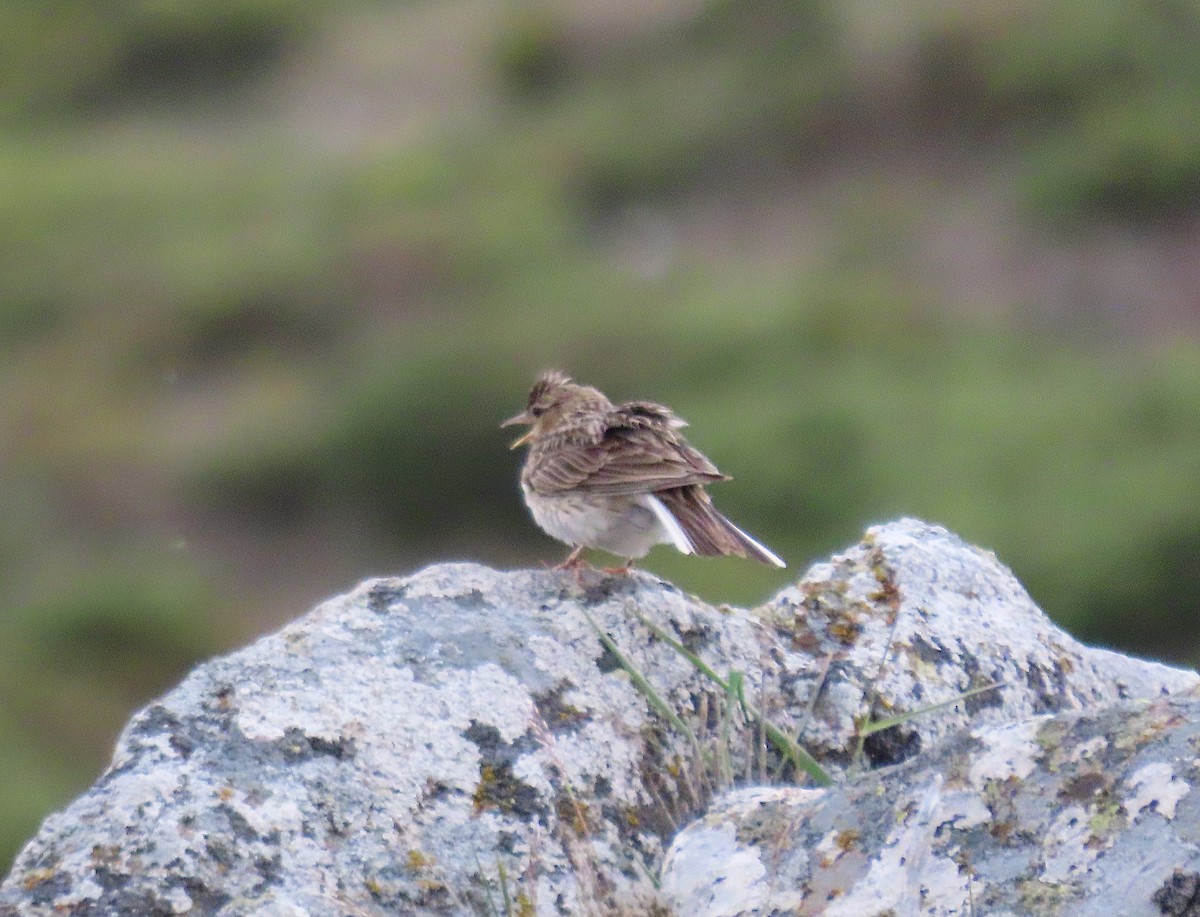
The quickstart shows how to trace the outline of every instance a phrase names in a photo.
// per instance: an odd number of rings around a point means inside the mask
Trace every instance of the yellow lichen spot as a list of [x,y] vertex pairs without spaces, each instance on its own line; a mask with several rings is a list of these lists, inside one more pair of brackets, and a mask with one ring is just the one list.
[[497,803],[489,796],[496,783],[496,772],[494,767],[488,763],[480,766],[480,778],[473,795],[473,808],[476,813],[495,807]]
[[561,823],[570,827],[576,835],[583,837],[587,836],[590,829],[587,821],[589,810],[588,804],[567,793],[562,793],[556,799],[555,804],[556,814]]
[[408,851],[406,858],[408,868],[414,871],[419,871],[429,866],[431,862],[427,856],[418,850],[413,849]]
[[48,868],[31,871],[24,876],[21,883],[23,888],[28,891],[32,890],[38,886],[52,879],[56,874],[56,870]]
[[841,620],[830,624],[829,631],[831,635],[844,644],[852,644],[857,640],[861,633],[862,628],[858,623],[847,620]]
[[1018,891],[1019,899],[1027,908],[1041,912],[1049,912],[1058,908],[1075,894],[1074,890],[1071,886],[1060,883],[1051,883],[1036,879],[1028,879],[1018,883]]
[[835,843],[843,852],[847,852],[858,842],[860,835],[858,831],[854,829],[846,829],[839,833],[835,839]]
[[1124,810],[1120,804],[1114,802],[1102,807],[1089,819],[1088,826],[1093,837],[1087,842],[1087,846],[1092,847],[1099,846],[1101,839],[1106,838],[1126,823]]

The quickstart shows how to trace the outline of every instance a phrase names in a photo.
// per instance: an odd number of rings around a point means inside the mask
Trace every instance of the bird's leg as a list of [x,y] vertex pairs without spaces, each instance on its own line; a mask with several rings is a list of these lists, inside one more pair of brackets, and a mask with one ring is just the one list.
[[584,550],[584,546],[580,545],[573,549],[564,561],[554,566],[553,569],[558,570],[577,570],[584,563],[582,559],[582,554]]
[[570,571],[577,587],[583,587],[583,576],[585,567],[590,569],[582,556],[585,547],[581,545],[574,548],[564,561],[554,566],[553,570],[564,571]]
[[624,565],[616,567],[608,567],[602,568],[604,573],[611,575],[627,575],[633,570],[636,558],[628,558]]

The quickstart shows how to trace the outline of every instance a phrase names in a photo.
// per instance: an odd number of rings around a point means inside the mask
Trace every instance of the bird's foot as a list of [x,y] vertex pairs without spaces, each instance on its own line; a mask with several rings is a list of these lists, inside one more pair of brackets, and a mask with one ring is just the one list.
[[582,586],[584,572],[592,567],[581,557],[585,548],[581,546],[574,549],[565,560],[558,564],[553,566],[554,571],[567,571],[571,573],[577,586]]
[[553,567],[554,570],[577,570],[581,567],[587,564],[582,558],[582,554],[584,549],[581,545],[572,550],[566,559]]
[[602,568],[602,572],[609,575],[624,576],[628,575],[633,571],[635,564],[635,559],[630,558],[621,566]]

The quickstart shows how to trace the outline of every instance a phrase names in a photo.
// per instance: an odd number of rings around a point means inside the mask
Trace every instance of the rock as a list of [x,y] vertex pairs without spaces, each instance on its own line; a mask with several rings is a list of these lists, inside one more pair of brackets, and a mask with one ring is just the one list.
[[[870,530],[861,545],[810,570],[803,580],[754,612],[712,608],[645,574],[617,578],[594,574],[581,585],[555,572],[499,572],[468,564],[437,565],[408,578],[371,580],[247,648],[198,667],[180,686],[136,715],[121,735],[112,765],[88,793],[44,823],[0,889],[0,915],[76,915],[696,914],[757,913],[737,889],[762,897],[763,881],[794,896],[804,867],[796,860],[778,874],[745,822],[785,804],[803,832],[867,785],[876,788],[869,829],[829,841],[852,870],[842,895],[865,894],[873,865],[902,850],[914,890],[930,875],[971,874],[933,841],[953,796],[995,784],[1020,796],[1001,776],[1011,749],[1019,748],[1009,783],[1052,763],[1028,750],[1048,728],[1090,716],[1137,717],[1131,698],[1161,698],[1196,687],[1197,675],[1082,646],[1052,625],[996,559],[936,527],[905,519]],[[1108,789],[1113,800],[1150,799],[1154,817],[1129,818],[1131,830],[1156,825],[1173,797],[1179,828],[1189,812],[1188,777],[1165,757],[1132,766],[1164,765]],[[742,700],[814,754],[842,787],[821,790],[742,716]],[[1022,837],[1028,812],[980,808],[969,808],[965,840],[982,844],[989,825],[1012,824],[1010,837]],[[1189,861],[1181,854],[1159,881],[1184,870],[1164,895],[1185,899]],[[914,808],[921,830],[899,830],[889,802]],[[905,712],[912,718],[860,740],[871,722]],[[654,881],[669,843],[689,823],[674,845],[661,892]],[[696,862],[730,877],[706,890]],[[681,644],[724,683],[718,684],[663,638]],[[1006,729],[1018,730],[1021,742],[989,744]],[[803,784],[734,791],[731,787],[783,782]],[[972,784],[971,755],[987,764]],[[1079,840],[1063,822],[1064,845]],[[950,767],[955,748],[969,763]],[[1078,880],[1064,860],[1064,884]],[[612,639],[602,644],[592,622]]]
[[813,715],[804,725],[802,740],[826,759],[843,760],[856,737],[856,720],[867,711],[874,720],[943,703],[988,684],[1002,687],[967,698],[952,708],[916,718],[893,730],[868,738],[864,750],[872,765],[898,763],[963,728],[1022,720],[1034,715],[1101,706],[1129,698],[1158,696],[1200,685],[1198,674],[1084,646],[1054,625],[992,553],[968,545],[944,529],[908,519],[870,529],[859,545],[828,563],[814,565],[801,580],[755,614],[772,625],[782,651],[800,656],[783,662],[786,672],[808,671],[816,660],[831,660],[829,674],[813,702],[813,683],[784,677],[781,702],[789,709],[812,707]]
[[1200,698],[1193,693],[1179,697],[1123,703],[1101,710],[1042,717],[963,733],[915,759],[831,789],[760,787],[736,790],[719,800],[703,818],[685,828],[668,851],[661,886],[676,913],[697,917],[779,914],[821,914],[825,917],[1004,915],[1071,915],[1075,917],[1153,917],[1200,914],[1200,796],[1193,791],[1199,774],[1196,749],[1200,742]]

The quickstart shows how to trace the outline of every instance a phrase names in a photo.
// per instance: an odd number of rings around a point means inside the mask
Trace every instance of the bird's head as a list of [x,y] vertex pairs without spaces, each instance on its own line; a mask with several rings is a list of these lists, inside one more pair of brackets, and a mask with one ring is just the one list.
[[555,369],[540,374],[529,394],[527,404],[523,411],[504,421],[500,426],[528,425],[529,429],[511,444],[510,448],[515,449],[559,427],[564,421],[589,411],[611,409],[612,403],[597,389],[575,383],[565,374]]

